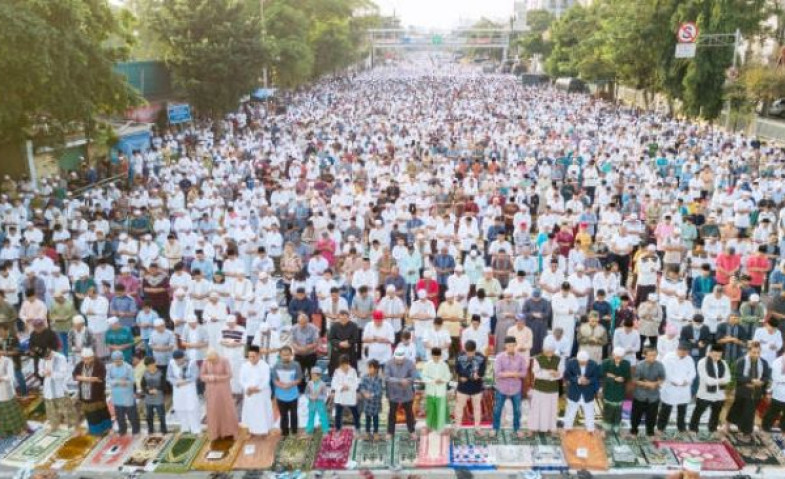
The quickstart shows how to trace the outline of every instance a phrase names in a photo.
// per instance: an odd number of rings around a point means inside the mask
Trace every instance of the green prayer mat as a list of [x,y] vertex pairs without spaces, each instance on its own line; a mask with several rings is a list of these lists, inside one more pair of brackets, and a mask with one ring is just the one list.
[[384,440],[376,440],[376,441],[361,439],[356,439],[353,448],[352,457],[356,464],[356,469],[386,469],[391,467],[391,452],[390,441]]
[[499,445],[503,445],[503,430],[493,437],[488,436],[494,430],[490,429],[484,429],[484,435],[478,435],[474,429],[459,429],[456,435],[453,436],[452,440],[453,446],[465,446],[474,445],[478,446]]
[[392,443],[392,450],[391,454],[393,466],[405,469],[410,469],[415,468],[418,455],[418,448],[419,438],[415,439],[411,438],[409,432],[404,430],[395,433]]
[[539,445],[556,445],[550,443],[550,435],[538,432],[521,438],[511,429],[502,429],[500,432],[501,440],[500,444],[505,445],[521,446],[524,445],[530,446]]
[[607,433],[604,439],[605,448],[609,458],[609,464],[610,468],[618,469],[627,468],[644,468],[649,466],[641,450],[640,446],[636,444],[635,440],[629,441],[615,434]]
[[158,464],[155,470],[158,473],[181,473],[189,471],[195,458],[203,446],[205,441],[204,437],[191,434],[181,433],[164,449],[158,459]]
[[294,436],[290,436],[283,439],[278,444],[274,466],[274,470],[281,470],[285,471],[290,470],[310,471],[321,443],[321,432],[316,432],[311,436],[300,437]]
[[732,434],[728,435],[727,439],[747,465],[762,466],[778,466],[785,465],[785,457],[781,451],[768,435],[755,433],[748,438],[744,438],[737,434]]
[[57,429],[52,431],[41,429],[15,449],[2,460],[2,464],[13,467],[25,467],[29,465],[35,465],[43,462],[65,443],[71,435],[71,431]]

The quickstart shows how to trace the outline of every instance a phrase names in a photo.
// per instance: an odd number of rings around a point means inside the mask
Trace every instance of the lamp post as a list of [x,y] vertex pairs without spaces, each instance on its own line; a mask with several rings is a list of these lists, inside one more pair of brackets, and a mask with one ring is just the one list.
[[[262,33],[262,37],[263,43],[266,39],[266,23],[264,13],[264,6],[265,0],[259,0],[260,12],[260,17]],[[268,69],[266,63],[263,69],[262,73],[263,79],[263,86],[266,90],[268,87]]]

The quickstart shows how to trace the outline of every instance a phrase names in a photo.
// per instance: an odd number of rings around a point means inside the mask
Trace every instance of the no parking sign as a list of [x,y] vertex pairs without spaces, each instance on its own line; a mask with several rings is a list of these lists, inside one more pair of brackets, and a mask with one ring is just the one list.
[[679,43],[694,43],[698,40],[699,30],[695,22],[684,22],[679,25],[677,33],[677,39]]

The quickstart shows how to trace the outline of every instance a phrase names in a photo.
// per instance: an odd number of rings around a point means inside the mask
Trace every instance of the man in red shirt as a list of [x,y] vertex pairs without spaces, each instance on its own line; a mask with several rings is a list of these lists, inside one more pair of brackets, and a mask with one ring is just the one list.
[[758,247],[757,252],[749,256],[746,261],[746,267],[750,280],[749,284],[760,294],[762,293],[762,288],[771,266],[770,262],[765,253],[766,251],[766,247],[762,245]]

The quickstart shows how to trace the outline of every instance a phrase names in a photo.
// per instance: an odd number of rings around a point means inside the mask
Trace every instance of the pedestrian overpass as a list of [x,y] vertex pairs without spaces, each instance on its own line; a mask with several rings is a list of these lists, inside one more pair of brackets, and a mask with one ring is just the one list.
[[389,50],[432,50],[453,52],[463,50],[490,50],[497,49],[502,51],[502,58],[507,58],[510,41],[511,30],[503,29],[461,28],[445,32],[424,32],[402,29],[369,29],[372,61],[379,54]]

